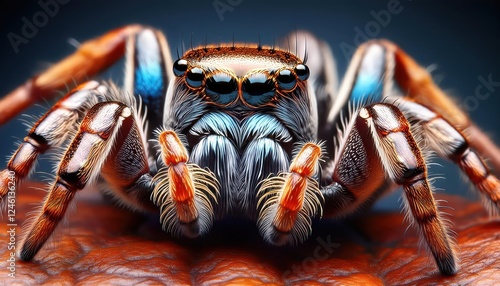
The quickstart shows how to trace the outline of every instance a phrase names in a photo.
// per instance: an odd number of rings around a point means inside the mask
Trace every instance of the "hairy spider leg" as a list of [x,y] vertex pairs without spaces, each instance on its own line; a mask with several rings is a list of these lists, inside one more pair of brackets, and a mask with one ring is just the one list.
[[380,172],[384,172],[392,182],[403,187],[406,208],[408,216],[417,226],[433,255],[438,267],[443,274],[450,275],[457,272],[457,261],[453,242],[448,233],[447,228],[440,216],[437,206],[432,194],[432,188],[428,180],[426,163],[421,151],[410,130],[410,124],[399,109],[393,105],[380,103],[366,106],[360,109],[357,115],[352,118],[348,125],[347,135],[340,140],[340,153],[336,156],[332,177],[333,183],[321,189],[325,200],[325,209],[326,215],[342,215],[353,211],[355,206],[367,201],[371,201],[379,195],[381,190],[386,190],[387,184]]
[[[130,25],[109,32],[102,36],[86,42],[74,53],[41,74],[34,77],[0,101],[0,109],[4,106],[9,106],[0,115],[0,124],[8,120],[34,101],[52,96],[52,92],[65,87],[72,82],[80,82],[84,79],[91,76],[108,67],[118,60],[125,52],[126,45],[126,71],[125,96],[128,100],[130,95],[135,95],[138,99],[140,108],[137,112],[144,115],[143,122],[147,119],[148,125],[161,126],[163,118],[162,114],[165,94],[172,71],[166,67],[172,62],[166,40],[162,33],[153,29],[136,25]],[[95,80],[80,85],[68,93],[51,108],[32,128],[27,136],[9,161],[7,169],[0,172],[0,199],[4,197],[8,190],[9,176],[9,171],[15,171],[14,179],[17,187],[19,182],[29,175],[39,154],[43,154],[52,147],[58,147],[69,137],[74,135],[78,123],[89,108],[96,103],[104,98],[97,98],[98,93],[102,94],[106,92],[104,85],[100,85],[101,92],[97,91],[99,85]],[[153,128],[148,128],[148,138],[152,138]],[[120,98],[111,98],[116,101]]]
[[381,100],[397,93],[401,96],[406,96],[413,101],[430,108],[449,122],[464,135],[471,147],[483,157],[488,158],[496,172],[500,172],[500,150],[483,131],[470,120],[467,116],[455,103],[451,98],[434,83],[431,76],[427,70],[417,64],[414,60],[395,44],[386,40],[372,40],[365,43],[358,48],[354,55],[338,92],[335,96],[328,117],[327,132],[332,129],[342,113],[348,113],[349,102],[372,102]]
[[440,115],[465,136],[473,150],[477,150],[482,157],[488,158],[498,175],[500,171],[500,150],[482,130],[470,120],[468,116],[461,110],[451,98],[434,83],[428,71],[418,65],[414,60],[395,44],[388,41],[381,41],[382,45],[392,52],[395,59],[394,77],[403,91],[407,92],[407,96],[412,100],[429,108]]
[[435,151],[442,157],[448,158],[457,164],[481,193],[484,204],[491,213],[499,213],[500,209],[500,183],[498,178],[492,174],[483,160],[469,145],[468,141],[462,133],[451,125],[446,119],[420,104],[404,99],[400,99],[398,106],[412,124],[412,128],[416,128],[415,133],[420,133],[423,139],[431,149]]
[[[29,232],[22,242],[20,253],[21,260],[30,261],[49,238],[64,215],[76,192],[82,189],[97,178],[101,173],[111,186],[120,189],[131,198],[137,198],[137,206],[141,202],[148,201],[151,187],[142,181],[151,181],[145,148],[142,143],[137,137],[139,133],[139,127],[136,123],[132,109],[119,102],[103,102],[95,105],[89,110],[79,125],[79,129],[60,161],[56,176],[40,213],[31,226]],[[131,152],[135,156],[130,156]]]
[[0,200],[6,195],[8,190],[9,172],[15,172],[14,177],[16,187],[24,179],[28,176],[33,169],[36,161],[39,155],[44,153],[51,148],[60,146],[69,137],[73,136],[76,130],[77,122],[79,122],[87,110],[98,101],[98,97],[106,91],[105,87],[94,81],[91,81],[80,85],[68,93],[61,99],[35,123],[9,161],[6,169],[0,172]]
[[[47,99],[56,95],[57,90],[65,89],[69,86],[83,82],[109,67],[119,60],[128,51],[126,87],[131,94],[137,93],[144,94],[146,104],[151,110],[163,99],[156,97],[159,91],[163,91],[167,85],[166,82],[172,72],[170,69],[165,69],[166,66],[170,67],[172,62],[168,45],[162,33],[154,29],[138,25],[127,25],[85,42],[73,53],[43,72],[34,76],[0,100],[0,110],[4,110],[0,115],[0,125],[4,124],[28,107],[42,99]],[[147,85],[160,75],[164,77],[159,81],[154,80],[156,85]],[[153,86],[156,88],[147,90],[148,86]]]
[[[419,66],[395,45],[387,41],[375,40],[363,44],[356,53],[350,66],[339,93],[339,101],[334,104],[328,121],[334,122],[345,120],[345,114],[349,115],[351,106],[359,106],[371,101],[381,101],[392,102],[399,106],[412,124],[422,128],[412,128],[427,143],[428,147],[442,157],[450,160],[458,165],[477,188],[485,196],[483,202],[488,209],[493,212],[498,210],[500,194],[500,184],[479,154],[492,159],[492,163],[496,166],[495,151],[497,147],[489,148],[490,140],[482,141],[467,135],[471,129],[470,120],[453,104],[451,99],[433,83],[427,71]],[[329,130],[335,130],[336,125],[328,125]],[[481,152],[485,148],[494,153]],[[485,146],[479,146],[484,142]]]

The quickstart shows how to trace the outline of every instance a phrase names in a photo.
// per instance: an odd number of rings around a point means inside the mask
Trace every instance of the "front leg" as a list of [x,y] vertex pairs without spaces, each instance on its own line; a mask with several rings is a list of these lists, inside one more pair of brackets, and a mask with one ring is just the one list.
[[[116,190],[120,188],[126,192],[130,191],[136,194],[137,186],[136,181],[141,181],[142,175],[148,175],[149,170],[145,148],[140,140],[136,140],[138,136],[126,136],[140,130],[135,121],[135,116],[130,108],[121,103],[115,102],[105,102],[97,104],[89,110],[81,123],[78,131],[61,159],[55,180],[51,186],[47,197],[40,213],[31,226],[29,231],[22,244],[20,255],[21,259],[27,261],[33,258],[53,232],[63,217],[76,192],[84,188],[87,184],[93,182],[103,171],[103,176],[108,176],[110,185]],[[135,156],[128,157],[127,161],[120,161],[123,156],[122,150],[135,151]],[[118,178],[114,167],[120,168],[127,171]],[[113,163],[118,161],[122,163],[118,166],[113,166]]]
[[61,99],[35,123],[9,161],[6,169],[0,172],[0,201],[2,201],[8,190],[9,174],[14,173],[14,185],[17,185],[29,175],[32,171],[39,155],[44,153],[50,149],[61,146],[65,142],[66,138],[75,132],[77,124],[89,108],[98,101],[98,97],[105,93],[107,88],[94,81],[91,81],[81,85],[68,93]]
[[322,190],[325,200],[325,212],[330,215],[340,215],[352,211],[367,201],[371,201],[383,191],[392,182],[402,186],[404,190],[405,206],[410,218],[417,226],[433,255],[441,273],[448,275],[456,273],[457,269],[457,261],[452,241],[449,236],[447,228],[441,218],[432,194],[432,188],[428,180],[426,162],[418,145],[410,131],[410,125],[399,109],[392,105],[386,104],[373,104],[360,109],[357,115],[348,123],[346,133],[340,140],[340,147],[334,163],[331,178],[334,182]]

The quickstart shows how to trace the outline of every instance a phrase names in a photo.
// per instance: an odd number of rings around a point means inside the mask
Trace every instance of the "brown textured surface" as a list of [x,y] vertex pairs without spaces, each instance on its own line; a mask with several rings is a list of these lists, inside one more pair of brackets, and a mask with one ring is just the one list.
[[[74,213],[68,218],[69,223],[58,229],[57,234],[38,254],[31,263],[16,261],[16,279],[7,278],[8,271],[5,266],[8,258],[7,243],[8,239],[5,212],[0,228],[0,284],[17,282],[22,285],[51,284],[128,284],[139,283],[143,284],[248,285],[275,284],[304,285],[323,285],[328,284],[349,285],[473,284],[486,285],[500,282],[500,220],[489,218],[480,204],[456,197],[445,197],[452,209],[447,209],[456,232],[462,267],[456,276],[444,277],[439,274],[432,258],[425,250],[418,248],[418,238],[412,227],[408,231],[400,213],[368,213],[343,223],[324,221],[314,225],[315,231],[305,244],[296,248],[276,248],[263,243],[252,223],[232,222],[218,225],[208,237],[193,241],[174,239],[163,233],[155,219],[134,214],[103,202],[98,196],[89,192],[79,197]],[[21,189],[17,202],[18,240],[26,213],[36,208],[33,203],[40,202],[43,192],[29,188],[26,183]],[[333,243],[330,249],[323,247],[329,242]]]

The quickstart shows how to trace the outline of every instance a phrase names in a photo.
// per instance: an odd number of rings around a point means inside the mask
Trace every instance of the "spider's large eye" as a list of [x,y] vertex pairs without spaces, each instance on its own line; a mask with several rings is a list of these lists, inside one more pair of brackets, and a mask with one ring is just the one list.
[[278,84],[280,88],[281,89],[285,91],[289,91],[293,89],[295,87],[296,83],[296,78],[292,71],[286,69],[280,71],[277,77]]
[[184,75],[184,74],[188,68],[188,64],[186,60],[182,59],[178,59],[178,60],[174,62],[173,69],[175,76],[179,77],[180,76]]
[[225,73],[218,73],[214,74],[206,79],[206,89],[205,89],[207,96],[209,96],[213,102],[215,102],[219,104],[226,105],[234,101],[238,96],[238,86],[237,82],[235,78]]
[[299,79],[303,81],[308,79],[309,75],[309,69],[306,65],[302,64],[300,64],[295,67],[295,72],[297,75]]
[[198,68],[193,68],[187,72],[186,77],[186,81],[189,86],[193,88],[198,88],[202,86],[203,81],[204,77],[204,73],[202,69]]
[[269,78],[266,74],[262,73],[257,73],[249,76],[244,80],[242,84],[243,96],[244,100],[249,104],[253,106],[257,106],[268,103],[275,95],[275,84],[273,80]]

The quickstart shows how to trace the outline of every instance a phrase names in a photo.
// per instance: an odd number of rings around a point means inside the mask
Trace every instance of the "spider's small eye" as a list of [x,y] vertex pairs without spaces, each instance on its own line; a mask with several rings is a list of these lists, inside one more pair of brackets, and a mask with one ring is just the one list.
[[184,74],[188,68],[188,64],[186,60],[182,59],[178,59],[178,60],[174,62],[173,69],[175,76],[179,77],[180,76],[184,75]]
[[277,75],[277,79],[280,89],[281,89],[286,91],[291,90],[295,87],[296,83],[296,78],[292,71],[288,70],[285,69],[280,71],[278,77]]
[[186,77],[186,81],[189,86],[193,88],[197,88],[201,87],[203,82],[204,76],[203,70],[199,68],[193,68],[187,72]]
[[309,75],[309,69],[306,65],[302,64],[300,64],[295,67],[295,72],[297,75],[299,79],[303,81],[308,79]]

